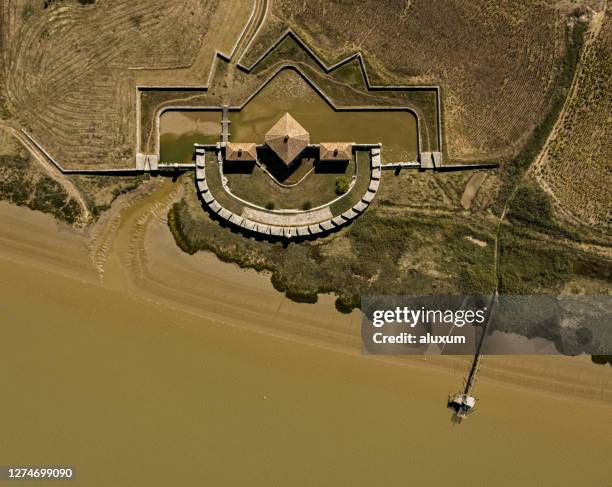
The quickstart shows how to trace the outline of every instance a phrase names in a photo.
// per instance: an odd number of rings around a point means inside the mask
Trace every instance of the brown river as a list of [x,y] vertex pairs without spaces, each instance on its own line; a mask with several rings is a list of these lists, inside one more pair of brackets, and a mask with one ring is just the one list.
[[181,184],[159,179],[147,182],[133,194],[121,196],[99,222],[80,234],[54,222],[49,216],[0,203],[0,294],[2,298],[2,325],[0,329],[0,465],[73,465],[77,479],[66,483],[71,486],[289,486],[369,486],[413,482],[417,485],[548,486],[609,485],[612,448],[612,369],[592,365],[587,358],[544,357],[485,358],[476,389],[479,411],[460,425],[452,425],[445,401],[448,393],[459,389],[469,364],[464,358],[385,360],[361,355],[359,344],[359,314],[343,315],[335,311],[332,297],[323,296],[316,305],[292,303],[273,289],[268,276],[220,262],[207,252],[189,256],[177,249],[165,221],[168,205],[181,193]]

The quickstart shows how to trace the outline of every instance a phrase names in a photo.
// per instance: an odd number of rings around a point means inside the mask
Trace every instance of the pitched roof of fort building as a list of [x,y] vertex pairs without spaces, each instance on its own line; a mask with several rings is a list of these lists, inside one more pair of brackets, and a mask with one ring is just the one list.
[[352,156],[352,143],[338,142],[321,142],[319,150],[320,154],[319,155],[320,160],[339,161],[343,161],[350,160]]
[[289,113],[285,113],[265,135],[265,142],[279,157],[288,167],[310,143],[310,135]]
[[257,157],[257,151],[255,143],[228,143],[226,146],[225,159],[229,161],[255,161]]

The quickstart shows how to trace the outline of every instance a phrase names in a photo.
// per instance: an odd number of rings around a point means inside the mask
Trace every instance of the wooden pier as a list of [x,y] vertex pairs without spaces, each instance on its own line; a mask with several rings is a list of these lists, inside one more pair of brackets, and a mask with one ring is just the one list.
[[496,292],[488,307],[488,314],[476,347],[474,358],[470,370],[468,374],[463,392],[453,396],[448,397],[447,406],[455,411],[454,421],[459,422],[473,412],[475,407],[476,399],[473,395],[473,391],[481,361],[483,344],[487,335],[493,312],[493,308],[497,304],[498,296]]

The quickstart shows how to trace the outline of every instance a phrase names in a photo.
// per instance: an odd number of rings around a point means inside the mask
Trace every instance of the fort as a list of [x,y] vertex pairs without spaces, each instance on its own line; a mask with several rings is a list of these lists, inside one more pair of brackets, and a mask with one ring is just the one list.
[[[267,144],[258,147],[254,144],[247,144],[240,146],[218,144],[214,146],[196,145],[195,152],[196,164],[195,177],[198,195],[204,207],[214,215],[246,232],[280,238],[306,238],[325,234],[348,224],[365,210],[373,199],[379,187],[381,172],[380,149],[378,145],[367,146],[363,145],[358,146],[359,150],[368,151],[370,163],[366,174],[358,175],[361,179],[368,178],[369,183],[365,192],[361,193],[355,187],[356,178],[352,180],[348,191],[327,204],[314,208],[304,210],[284,209],[278,210],[266,209],[234,196],[229,189],[223,171],[224,164],[231,163],[240,158],[240,163],[249,162],[267,164],[258,160],[258,152],[262,152],[269,158],[278,159],[287,167],[303,163],[297,161],[298,156],[307,149],[318,149],[319,153],[316,163],[323,166],[327,162],[347,162],[353,157],[353,149],[356,145],[352,143],[309,145],[309,134],[287,113],[266,135]],[[217,160],[221,187],[214,188],[207,175],[206,159],[207,153]],[[244,206],[240,213],[235,213],[221,204],[214,195],[224,191]],[[332,213],[332,208],[338,208],[337,203],[348,198],[349,202],[343,212]],[[271,149],[275,154],[266,153],[266,149]],[[352,192],[358,192],[355,197]]]
[[[398,175],[405,170],[444,172],[496,168],[497,164],[445,164],[439,86],[381,86],[372,84],[360,53],[350,56],[329,67],[291,30],[287,30],[251,66],[243,66],[233,55],[217,55],[206,86],[136,86],[136,137],[135,164],[131,168],[93,169],[63,168],[29,133],[23,132],[59,170],[68,174],[113,175],[137,174],[172,175],[194,170],[196,191],[204,209],[214,218],[247,234],[272,240],[309,239],[320,237],[349,225],[364,212],[376,197],[385,169]],[[364,82],[363,90],[345,87],[341,92],[331,82],[338,71],[351,67],[355,62]],[[278,49],[293,49],[300,61],[277,64],[271,61]],[[310,64],[306,70],[303,57]]]
[[[270,239],[310,239],[320,237],[345,227],[361,215],[373,201],[381,183],[383,169],[393,171],[396,175],[407,169],[419,171],[452,171],[496,168],[496,164],[457,165],[444,163],[443,145],[440,131],[426,128],[437,124],[438,115],[432,118],[424,110],[383,98],[367,104],[356,103],[340,105],[297,65],[282,65],[261,81],[243,102],[235,104],[162,104],[155,114],[153,154],[139,154],[141,162],[150,156],[158,165],[138,167],[149,171],[180,170],[195,166],[195,180],[198,196],[204,209],[216,219],[248,235]],[[252,66],[245,70],[250,73],[273,51],[278,42]],[[341,179],[347,180],[347,191],[333,192]],[[394,92],[413,91],[415,87],[396,87]],[[324,71],[332,70],[317,60]],[[285,35],[297,39],[291,32]],[[208,101],[215,97],[201,98]]]

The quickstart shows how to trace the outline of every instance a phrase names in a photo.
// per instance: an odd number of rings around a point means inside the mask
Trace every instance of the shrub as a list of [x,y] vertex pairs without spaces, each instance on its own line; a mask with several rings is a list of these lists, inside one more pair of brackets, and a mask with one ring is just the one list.
[[269,210],[273,210],[275,207],[275,206],[274,202],[270,201],[268,201],[265,206],[265,208]]
[[553,225],[552,216],[552,207],[549,196],[538,186],[534,184],[525,184],[518,188],[508,214],[509,219],[522,221],[524,223],[545,227],[550,227]]
[[180,210],[186,206],[183,200],[182,200],[174,204],[170,209],[168,213],[168,225],[178,246],[185,252],[189,254],[194,254],[198,251],[198,247],[187,236],[181,223]]
[[271,277],[271,282],[273,286],[277,291],[281,292],[285,292],[287,289],[286,283],[284,281],[278,273],[274,272]]
[[133,15],[130,17],[130,21],[134,27],[139,28],[141,25],[143,18],[143,16],[141,15]]
[[612,366],[612,355],[592,355],[591,358],[592,362],[596,364],[603,365],[610,364],[608,365]]
[[341,195],[347,192],[349,188],[349,180],[344,176],[342,176],[336,179],[335,187],[335,190],[336,194]]
[[310,291],[302,290],[288,289],[285,293],[286,297],[291,300],[296,302],[303,303],[308,303],[313,304],[317,302],[318,295],[316,291]]
[[309,201],[307,201],[303,203],[302,208],[304,210],[310,210],[312,207],[312,203]]
[[339,312],[347,314],[353,311],[353,309],[360,307],[360,295],[356,294],[352,295],[341,294],[335,301],[335,307]]
[[570,41],[561,66],[561,71],[558,76],[557,84],[552,94],[550,106],[542,121],[533,131],[530,137],[521,150],[509,163],[505,164],[502,173],[507,182],[501,189],[494,212],[499,215],[503,206],[514,186],[542,149],[564,105],[580,56],[586,29],[585,25],[578,22],[568,35]]
[[537,230],[544,230],[550,234],[555,234],[579,240],[579,236],[554,222],[552,206],[551,200],[549,196],[540,186],[533,182],[520,185],[509,207],[508,218],[513,222],[533,227]]

